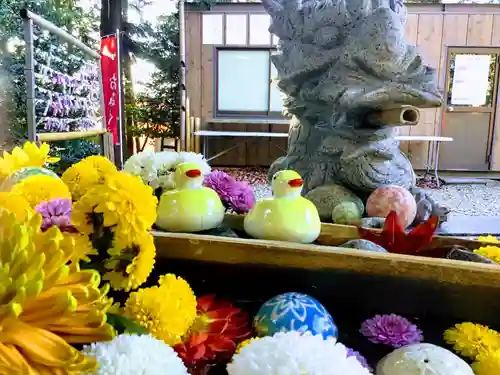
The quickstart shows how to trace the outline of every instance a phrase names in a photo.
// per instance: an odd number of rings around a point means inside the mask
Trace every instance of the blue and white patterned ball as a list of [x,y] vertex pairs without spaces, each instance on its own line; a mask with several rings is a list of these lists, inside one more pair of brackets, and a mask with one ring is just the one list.
[[321,303],[312,297],[305,294],[291,292],[278,295],[272,298],[263,304],[256,315],[253,322],[254,328],[258,336],[271,336],[278,332],[298,331],[301,332],[310,332],[315,335],[320,334],[325,338],[330,337],[337,337],[338,333],[338,329],[329,313]]

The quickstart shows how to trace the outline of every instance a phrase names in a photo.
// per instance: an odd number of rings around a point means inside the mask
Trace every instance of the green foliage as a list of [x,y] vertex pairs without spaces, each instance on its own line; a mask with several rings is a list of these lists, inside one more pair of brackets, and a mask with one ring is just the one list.
[[52,155],[60,158],[60,161],[54,164],[50,165],[50,169],[60,175],[68,168],[72,165],[85,158],[90,155],[95,155],[100,153],[101,149],[98,143],[98,139],[90,140],[80,139],[82,140],[60,141],[51,143]]
[[125,333],[132,334],[146,334],[149,332],[145,328],[130,320],[120,315],[109,313],[107,315],[107,321],[110,325],[114,327],[119,334]]
[[180,60],[179,53],[178,13],[160,17],[158,23],[149,30],[149,36],[140,43],[135,43],[137,56],[153,63],[157,70],[152,74],[151,81],[147,83],[145,92],[136,95],[135,102],[127,104],[127,111],[133,115],[134,125],[131,130],[134,136],[143,136],[150,138],[172,137],[178,135],[180,115],[179,108],[180,104],[179,79]]
[[[0,5],[0,66],[7,77],[6,84],[1,87],[0,97],[7,98],[7,120],[9,124],[10,143],[22,143],[27,137],[26,80],[24,74],[24,62],[25,54],[23,40],[23,21],[20,16],[21,9],[26,8],[48,20],[75,36],[88,45],[95,47],[96,42],[91,37],[91,33],[98,29],[98,15],[95,10],[87,11],[76,5],[77,0],[30,0],[23,2],[15,0],[1,0]],[[61,42],[56,36],[47,33],[41,34],[36,26],[35,28],[37,32],[36,47],[43,51],[53,50],[53,54],[59,57],[61,61],[52,61],[51,66],[59,71],[71,74],[81,68],[85,56],[82,52]],[[77,157],[82,158],[95,153],[98,146],[93,142],[76,140],[57,145],[57,152],[62,159],[58,166],[58,172],[71,161],[77,161]],[[37,115],[43,114],[43,108],[37,107]],[[76,58],[69,58],[70,54]]]

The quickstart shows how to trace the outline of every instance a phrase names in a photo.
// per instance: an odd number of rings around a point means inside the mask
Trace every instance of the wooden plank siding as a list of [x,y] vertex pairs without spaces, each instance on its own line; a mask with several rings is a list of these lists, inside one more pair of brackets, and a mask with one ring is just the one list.
[[[447,71],[447,46],[491,46],[500,47],[500,6],[488,4],[452,4],[444,6],[443,4],[407,4],[409,13],[406,28],[406,39],[421,50],[425,63],[435,68],[440,88],[444,89]],[[215,52],[217,46],[204,44],[202,40],[203,20],[202,16],[206,13],[223,15],[232,13],[263,14],[262,4],[230,3],[214,5],[211,10],[196,10],[188,7],[186,18],[186,42],[188,71],[187,76],[187,92],[190,100],[192,116],[201,118],[202,129],[241,131],[261,131],[282,132],[287,131],[287,126],[282,124],[273,124],[271,119],[269,124],[209,124],[208,120],[215,117],[214,108],[215,101],[216,59]],[[273,139],[259,138],[228,153],[212,161],[214,165],[256,166],[268,166],[278,157],[283,155],[283,151],[273,146],[271,142],[286,150],[286,139],[277,138]],[[441,135],[442,109],[422,109],[420,122],[414,127],[400,127],[399,135]],[[433,153],[428,142],[401,142],[401,150],[408,155],[415,169],[423,169],[428,164],[433,164]],[[209,138],[209,155],[213,155],[231,146],[241,139],[221,138]],[[500,171],[500,126],[495,126],[499,130],[494,132],[492,166],[492,171]],[[496,116],[495,125],[500,121],[500,116]],[[497,108],[500,109],[500,100],[497,100]],[[225,35],[225,25],[222,29]]]

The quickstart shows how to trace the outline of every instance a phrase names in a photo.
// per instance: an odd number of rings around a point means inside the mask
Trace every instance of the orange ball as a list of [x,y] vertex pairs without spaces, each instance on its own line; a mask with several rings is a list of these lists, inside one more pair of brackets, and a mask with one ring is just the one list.
[[377,188],[369,197],[366,206],[368,216],[375,217],[385,217],[392,211],[396,211],[401,221],[401,223],[406,229],[413,221],[415,219],[417,208],[416,202],[412,194],[406,189],[402,187],[394,185],[387,185]]

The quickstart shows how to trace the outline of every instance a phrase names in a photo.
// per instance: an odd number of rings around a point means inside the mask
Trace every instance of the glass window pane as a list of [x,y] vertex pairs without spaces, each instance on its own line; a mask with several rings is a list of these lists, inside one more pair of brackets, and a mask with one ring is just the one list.
[[226,17],[226,45],[247,45],[247,15],[232,15],[228,14]]
[[274,65],[271,62],[271,72],[270,95],[270,112],[283,112],[283,100],[281,91],[277,88],[277,71]]
[[477,54],[462,54],[452,53],[450,56],[448,97],[447,98],[448,106],[489,107],[492,105],[493,91],[496,61],[497,55]]
[[260,51],[238,50],[239,51],[220,50],[218,53],[218,111],[246,111],[259,112],[268,110],[269,60],[269,51]]
[[271,35],[269,31],[270,21],[270,16],[266,14],[250,14],[250,45],[271,45]]
[[219,45],[223,43],[223,16],[220,14],[211,15],[209,14],[203,14],[202,23],[203,44],[210,44]]

